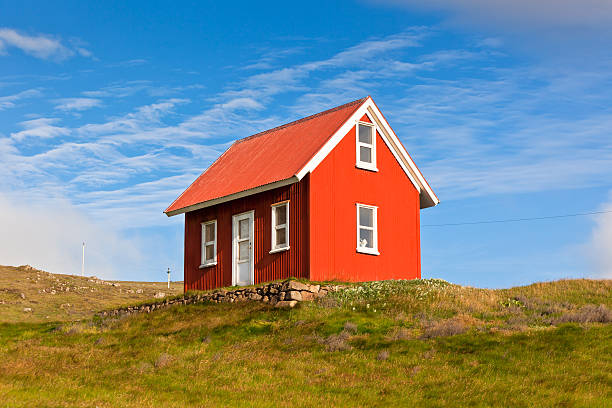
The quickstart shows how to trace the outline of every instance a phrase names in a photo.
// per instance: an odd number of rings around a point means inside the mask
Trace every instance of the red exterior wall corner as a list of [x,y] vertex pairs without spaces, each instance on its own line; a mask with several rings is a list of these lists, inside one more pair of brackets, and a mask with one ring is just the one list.
[[[348,133],[311,174],[310,186],[310,276],[312,280],[368,281],[373,280],[420,278],[420,216],[419,193],[402,169],[377,131],[376,138],[376,156],[377,172],[356,168],[355,130],[354,126]],[[356,203],[378,206],[378,248],[380,255],[357,253]],[[366,115],[361,120],[369,121]]]

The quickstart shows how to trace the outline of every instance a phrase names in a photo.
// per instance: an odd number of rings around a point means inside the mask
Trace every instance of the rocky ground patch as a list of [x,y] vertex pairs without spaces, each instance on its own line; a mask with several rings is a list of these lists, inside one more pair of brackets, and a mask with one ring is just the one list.
[[[324,297],[330,292],[335,292],[345,287],[340,285],[324,285],[304,283],[296,280],[286,280],[284,281],[268,283],[257,286],[232,289],[218,289],[207,292],[191,292],[180,296],[142,304],[138,305],[122,307],[97,313],[101,317],[126,315],[136,313],[147,313],[174,305],[185,305],[205,302],[220,303],[230,303],[252,301],[268,303],[278,308],[293,308],[300,302],[313,300]],[[163,297],[161,292],[154,297]]]
[[183,282],[172,282],[169,289],[166,282],[148,282],[110,281],[91,276],[80,277],[76,275],[56,274],[41,270],[28,265],[18,267],[0,266],[0,322],[24,322],[67,321],[89,318],[98,311],[123,305],[138,303],[152,298],[163,290],[164,296],[175,296],[183,292]]

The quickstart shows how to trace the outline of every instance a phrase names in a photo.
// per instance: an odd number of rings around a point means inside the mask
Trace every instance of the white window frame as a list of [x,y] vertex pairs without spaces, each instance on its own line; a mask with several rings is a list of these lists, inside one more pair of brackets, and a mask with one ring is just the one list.
[[[357,252],[362,253],[374,255],[380,255],[378,248],[378,238],[377,215],[377,211],[379,207],[360,203],[356,203],[356,248]],[[359,214],[360,208],[367,208],[373,210],[373,227],[361,226],[360,223]],[[360,246],[360,229],[368,229],[373,231],[373,244],[372,248],[364,247]]]
[[[275,253],[285,251],[290,249],[289,235],[290,219],[290,209],[289,200],[277,203],[271,205],[271,248],[270,253]],[[286,224],[276,225],[276,209],[282,206],[286,206]],[[286,242],[284,246],[277,246],[276,241],[276,230],[286,228]]]
[[[211,266],[217,265],[217,231],[218,233],[217,224],[217,219],[201,223],[201,264],[199,268],[203,268]],[[215,232],[213,241],[205,241],[206,237],[205,232],[206,226],[214,223],[214,232]],[[205,260],[206,252],[206,246],[213,243],[213,260]]]
[[[361,121],[357,121],[356,124],[356,163],[356,167],[367,170],[372,171],[378,171],[376,163],[376,137],[377,135],[376,126],[372,123]],[[359,131],[360,125],[369,126],[372,130],[372,143],[370,144],[361,142],[359,138]],[[371,151],[372,163],[361,161],[360,156],[360,147],[371,147]]]

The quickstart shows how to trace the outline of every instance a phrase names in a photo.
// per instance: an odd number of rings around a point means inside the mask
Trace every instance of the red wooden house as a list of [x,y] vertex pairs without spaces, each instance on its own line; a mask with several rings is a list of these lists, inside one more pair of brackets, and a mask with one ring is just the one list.
[[198,289],[202,290],[233,285],[245,285],[291,277],[305,278],[317,281],[333,280],[356,281],[420,278],[420,209],[438,205],[438,199],[371,98],[367,97],[236,141],[167,208],[165,213],[169,216],[185,213],[184,290]]

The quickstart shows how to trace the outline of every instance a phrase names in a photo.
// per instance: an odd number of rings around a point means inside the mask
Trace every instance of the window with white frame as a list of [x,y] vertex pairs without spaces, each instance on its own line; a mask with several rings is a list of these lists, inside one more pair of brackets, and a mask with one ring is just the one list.
[[357,251],[360,252],[378,255],[377,219],[377,207],[363,204],[357,204]]
[[357,167],[369,170],[377,171],[376,164],[376,131],[375,127],[372,123],[364,122],[357,122],[356,141],[356,165]]
[[201,267],[216,265],[217,261],[217,220],[212,220],[201,224],[202,228],[202,240],[201,263]]
[[276,252],[289,249],[289,201],[286,202],[275,204],[271,206],[272,216],[272,233],[271,252]]

